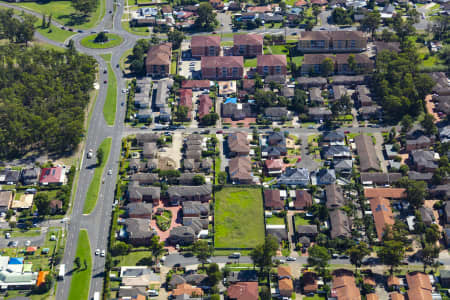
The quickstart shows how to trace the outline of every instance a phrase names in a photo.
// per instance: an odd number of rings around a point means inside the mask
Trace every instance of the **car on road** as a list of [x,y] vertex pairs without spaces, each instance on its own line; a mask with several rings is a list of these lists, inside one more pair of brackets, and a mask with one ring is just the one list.
[[112,169],[111,169],[109,170],[108,171],[108,175],[112,175]]
[[9,247],[17,247],[18,246],[18,242],[16,241],[10,241],[8,244]]
[[96,249],[95,251],[95,255],[98,256],[100,253],[100,249]]
[[286,260],[289,261],[296,261],[296,258],[294,257],[287,257]]
[[6,233],[5,234],[5,239],[9,239],[10,237],[10,233],[8,232]]
[[98,33],[95,31],[91,31],[92,34]]
[[297,32],[293,32],[292,35],[297,35]]
[[343,259],[349,259],[349,256],[345,255],[342,255],[338,258]]
[[213,34],[217,34],[217,32],[215,31],[213,31]]
[[82,30],[78,30],[78,33],[83,33],[83,31]]
[[121,102],[121,106],[124,106],[124,102]]
[[150,297],[154,297],[159,296],[159,292],[156,290],[148,290],[148,296]]
[[122,93],[125,93],[123,94],[127,93],[127,89],[122,89]]
[[140,127],[140,129],[148,129],[148,127],[147,126],[144,126]]
[[182,126],[178,126],[178,129],[185,129],[185,126],[181,125]]
[[241,253],[240,252],[237,252],[233,253],[227,257],[234,259],[239,259],[241,257]]
[[116,64],[116,68],[119,68],[119,64]]
[[107,80],[104,80],[105,85],[107,82]]
[[93,154],[93,149],[89,149],[88,154],[87,152],[87,157],[88,159],[92,158]]
[[107,69],[104,69],[103,73],[106,74],[107,73]]
[[219,130],[215,132],[217,133],[215,134],[223,134],[223,130]]
[[27,247],[31,245],[31,241],[27,240],[25,243],[25,247],[26,245]]
[[100,255],[101,257],[105,257],[105,250],[102,250]]

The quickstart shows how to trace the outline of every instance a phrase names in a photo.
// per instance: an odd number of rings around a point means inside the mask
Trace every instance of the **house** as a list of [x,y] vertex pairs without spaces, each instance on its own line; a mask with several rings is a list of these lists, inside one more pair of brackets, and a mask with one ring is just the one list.
[[323,168],[325,169],[321,169],[316,173],[317,183],[319,185],[330,185],[334,183],[335,183],[336,179],[335,169],[331,169]]
[[142,146],[145,144],[143,143],[157,142],[158,138],[159,140],[159,135],[155,133],[137,133],[136,136],[136,141],[138,146]]
[[207,203],[202,202],[198,201],[186,201],[182,203],[183,218],[188,217],[207,217],[209,214],[209,204]]
[[18,183],[20,178],[20,171],[16,170],[9,169],[5,169],[5,170],[0,171],[0,182],[1,184],[14,185]]
[[144,158],[149,159],[151,159],[156,158],[157,154],[157,147],[156,143],[144,143],[143,148],[142,154]]
[[24,185],[32,185],[37,184],[39,180],[39,176],[41,171],[41,169],[37,167],[31,167],[33,168],[24,169],[22,170],[21,177],[21,181],[23,184]]
[[360,175],[360,179],[362,184],[366,184],[387,185],[391,185],[396,182],[403,177],[401,173],[381,173],[365,172],[361,172]]
[[289,241],[286,225],[279,225],[267,224],[266,227],[266,235],[271,235],[277,239],[278,243],[287,242]]
[[[337,67],[336,74],[348,75],[359,74],[367,73],[372,71],[374,67],[374,63],[366,54],[362,54],[356,53],[358,54],[336,54],[336,69]],[[352,64],[349,63],[351,59],[354,60]]]
[[257,282],[258,280],[258,272],[255,270],[241,270],[239,271],[233,271],[229,272],[229,274],[226,278],[226,279],[228,283],[233,284],[239,282]]
[[345,200],[342,191],[341,187],[335,184],[330,184],[332,185],[327,185],[325,188],[326,201],[326,205],[328,209],[332,209],[339,208],[345,205]]
[[278,210],[282,210],[284,206],[284,202],[280,197],[280,190],[276,190],[270,189],[272,190],[264,190],[264,203],[266,208],[271,209]]
[[332,86],[333,94],[333,99],[330,98],[329,101],[339,101],[342,97],[347,96],[347,89],[342,85],[334,85]]
[[325,88],[327,84],[328,83],[326,78],[322,77],[313,77],[315,78],[307,77],[298,77],[296,80],[296,81],[300,87],[307,89],[308,88],[316,87],[321,88]]
[[233,158],[229,160],[229,165],[228,170],[230,178],[233,183],[240,184],[250,184],[254,181],[251,172],[252,169],[251,164],[251,159],[247,156],[239,156]]
[[154,78],[158,78],[167,77],[170,72],[170,68],[172,53],[172,43],[162,43],[162,44],[150,47],[147,53],[145,64],[147,76]]
[[126,207],[127,215],[130,218],[142,218],[151,219],[153,210],[153,206],[151,203],[133,202],[129,203]]
[[143,287],[145,288],[151,285],[161,285],[161,279],[159,275],[154,273],[149,267],[145,266],[124,266],[120,268],[120,272],[121,284],[126,286],[139,287]]
[[351,271],[342,269],[338,269],[333,272],[332,283],[331,296],[339,300],[361,300],[360,292],[356,285],[355,279]]
[[331,59],[335,64],[335,59],[334,55],[330,54],[305,54],[304,57],[301,68],[301,75],[321,74],[323,70],[322,69],[322,64],[326,58]]
[[219,35],[214,35],[206,36],[198,35],[196,36],[192,36],[191,45],[192,57],[197,58],[208,56],[220,56],[220,47],[221,39]]
[[302,285],[302,289],[304,294],[315,293],[318,289],[318,277],[316,273],[312,272],[304,272],[301,278]]
[[302,52],[307,53],[328,52],[332,53],[341,52],[359,52],[364,51],[367,47],[367,39],[361,31],[303,31],[300,36],[297,49]]
[[336,172],[342,174],[342,175],[351,173],[353,168],[353,161],[350,159],[342,159],[344,160],[339,160],[339,161],[334,163],[334,168]]
[[192,116],[192,111],[191,113],[192,107],[192,101],[193,93],[191,89],[180,89],[179,92],[179,106],[183,106],[187,108],[187,115],[185,119],[186,121],[191,120]]
[[132,174],[130,180],[139,183],[139,185],[151,185],[154,183],[159,182],[159,177],[157,173],[134,173],[136,174]]
[[51,214],[54,214],[61,213],[63,208],[63,204],[61,200],[60,200],[54,199],[56,200],[51,200],[49,206],[50,206],[50,210]]
[[128,193],[127,191],[129,201],[132,202],[147,202],[155,204],[153,205],[157,205],[159,204],[160,196],[160,187],[152,186],[141,186],[136,182],[132,181],[128,186]]
[[426,274],[421,272],[415,271],[416,272],[407,273],[406,276],[408,287],[407,295],[409,300],[425,300],[432,299],[431,295],[433,290],[430,280],[429,276]]
[[385,198],[381,197],[378,197],[370,199],[370,205],[372,212],[373,217],[378,238],[381,242],[385,230],[387,226],[392,226],[395,222],[393,214],[391,209],[389,200]]
[[244,65],[242,56],[203,56],[201,59],[201,70],[203,79],[218,80],[233,80],[242,79],[243,75],[243,69]]
[[66,183],[66,179],[65,168],[64,168],[60,166],[56,166],[58,167],[43,168],[40,175],[39,181],[40,185],[62,185]]
[[197,115],[200,120],[206,115],[209,114],[211,109],[213,105],[211,98],[207,95],[203,94],[198,97],[199,100],[198,111]]
[[265,109],[264,118],[265,118],[272,121],[273,122],[286,121],[292,119],[291,113],[284,107],[269,107]]
[[333,131],[328,131],[323,133],[322,142],[328,143],[332,145],[335,144],[341,144],[345,142],[345,135],[343,132]]
[[237,283],[230,285],[227,290],[228,299],[231,300],[258,300],[259,295],[258,284],[257,282],[237,282]]
[[320,88],[316,87],[313,87],[309,89],[309,98],[311,102],[311,103],[315,103],[320,105],[324,103],[324,100],[322,96]]
[[373,106],[364,106],[358,109],[360,110],[358,111],[360,116],[363,120],[375,119],[379,119],[382,115],[382,110],[381,106],[375,105],[371,105]]
[[406,196],[406,189],[402,188],[364,188],[364,197],[368,198],[372,198],[381,197],[391,199],[404,199]]
[[13,200],[10,208],[14,210],[19,210],[29,209],[33,207],[34,194],[22,194],[18,200],[17,197]]
[[445,219],[444,219],[446,224],[450,224],[450,201],[446,201],[445,203],[445,207],[444,212]]
[[177,286],[172,292],[172,296],[176,297],[184,295],[186,295],[190,297],[199,296],[203,296],[203,291],[201,288],[193,287],[192,285],[185,283]]
[[129,218],[124,221],[126,235],[128,242],[135,246],[149,246],[151,242],[152,237],[157,233],[151,228],[149,219],[135,218]]
[[197,186],[170,186],[167,191],[167,194],[172,205],[178,204],[185,201],[197,201],[206,202],[211,200],[212,186],[208,184]]
[[10,208],[13,198],[13,192],[9,190],[0,190],[0,212],[2,212],[6,213]]
[[277,176],[281,174],[282,172],[283,167],[283,163],[282,159],[268,159],[264,161],[265,169],[268,175],[271,176]]
[[261,76],[274,75],[287,75],[287,66],[286,55],[259,55],[257,58],[257,71]]
[[409,157],[410,160],[415,169],[420,172],[433,172],[438,168],[438,164],[436,162],[436,156],[435,152],[426,150],[414,150],[410,152]]
[[414,139],[407,139],[406,142],[406,150],[408,151],[412,151],[412,150],[429,148],[433,143],[433,140],[428,137],[429,136],[422,135]]
[[392,289],[395,290],[399,290],[400,286],[402,286],[402,284],[400,278],[396,276],[392,275],[388,277],[387,282],[387,286]]
[[278,276],[278,286],[279,292],[282,297],[290,297],[294,291],[293,286],[293,278],[291,270],[289,266],[279,266],[277,270]]
[[349,147],[344,145],[332,145],[328,147],[327,147],[323,153],[322,154],[324,155],[322,155],[324,159],[338,159],[351,158],[351,153]]
[[296,190],[295,193],[294,208],[298,210],[302,210],[307,208],[311,206],[312,204],[312,196],[305,190]]
[[317,225],[297,225],[295,231],[296,229],[296,236],[297,238],[305,236],[313,240],[315,239],[319,232],[318,231]]
[[230,118],[230,119],[235,121],[242,120],[246,118],[256,118],[257,116],[255,105],[250,103],[222,103],[221,106],[221,110],[222,118]]
[[360,164],[360,168],[361,172],[372,171],[380,171],[380,165],[372,139],[369,135],[362,134],[355,137],[355,141],[357,149],[357,153],[359,157]]
[[170,235],[168,239],[169,243],[173,245],[179,244],[180,245],[189,245],[195,242],[196,238],[196,234],[193,228],[189,226],[178,226],[180,227],[175,227],[170,231]]
[[181,86],[181,88],[186,89],[192,89],[193,91],[204,90],[209,90],[211,85],[211,82],[208,80],[183,80]]
[[230,133],[227,138],[228,147],[229,151],[229,155],[233,157],[236,156],[245,156],[249,155],[250,151],[250,147],[248,138],[248,134],[245,132],[233,132],[235,133]]
[[285,172],[280,176],[278,180],[278,184],[295,185],[305,186],[309,184],[310,179],[309,176],[309,172],[307,169],[301,168],[296,168],[288,167],[290,168],[286,168]]
[[433,223],[434,219],[433,211],[431,208],[425,207],[420,207],[419,210],[422,220],[422,221],[425,225],[429,226]]
[[325,120],[331,117],[332,113],[331,110],[325,107],[310,107],[308,111],[308,115],[310,116],[312,120],[317,121],[321,120]]
[[348,238],[351,237],[351,224],[350,220],[345,212],[339,209],[336,209],[329,212],[330,219],[331,229],[330,235],[332,239],[340,237],[344,237]]
[[233,36],[233,55],[236,56],[251,57],[255,57],[263,54],[263,36],[258,34],[239,34]]

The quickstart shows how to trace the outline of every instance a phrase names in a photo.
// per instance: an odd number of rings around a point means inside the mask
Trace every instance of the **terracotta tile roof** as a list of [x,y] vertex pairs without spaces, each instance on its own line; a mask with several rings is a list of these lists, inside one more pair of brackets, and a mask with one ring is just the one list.
[[181,106],[185,106],[189,108],[193,107],[192,106],[192,99],[193,93],[191,89],[180,89],[179,91],[180,95],[180,99],[179,103]]
[[248,134],[244,132],[236,132],[231,134],[227,137],[227,141],[229,149],[231,152],[242,153],[249,153],[250,149],[248,138]]
[[264,202],[266,207],[274,209],[282,209],[284,205],[284,201],[280,199],[280,191],[278,190],[265,190],[264,193]]
[[403,300],[405,299],[403,295],[399,293],[395,292],[390,294],[390,299],[393,300]]
[[400,279],[397,277],[392,275],[388,277],[387,282],[388,287],[393,286],[399,286],[400,284]]
[[257,58],[257,65],[258,67],[271,66],[287,66],[286,55],[259,55]]
[[45,279],[47,275],[48,273],[49,275],[49,271],[40,271],[38,274],[37,283],[36,281],[36,286],[40,286],[41,284],[45,283]]
[[265,167],[268,169],[281,169],[283,167],[283,163],[282,159],[268,159],[263,163],[265,163]]
[[164,43],[162,44],[150,47],[147,53],[146,64],[147,65],[166,65],[171,63],[171,57],[172,43]]
[[208,80],[183,80],[182,83],[182,88],[194,88],[209,89],[210,87],[210,81]]
[[407,290],[408,300],[430,300],[434,299],[432,297],[431,291],[426,290],[418,288],[415,288]]
[[337,298],[337,300],[361,300],[360,290],[356,286],[355,279],[352,272],[347,270],[336,270],[333,275],[332,286],[333,286],[331,294],[332,296]]
[[388,199],[381,197],[377,197],[370,200],[370,204],[374,220],[377,233],[378,239],[381,240],[387,225],[393,225],[395,222],[390,205],[390,203]]
[[201,59],[201,67],[204,68],[223,68],[221,67],[231,68],[235,67],[239,68],[243,68],[244,65],[242,56],[206,56],[208,57],[203,56]]
[[365,285],[366,284],[373,286],[376,286],[376,283],[374,279],[370,277],[364,277],[363,281]]
[[187,295],[194,296],[192,295],[202,296],[203,294],[203,290],[200,288],[193,287],[192,285],[185,283],[177,285],[176,289],[173,290],[172,295],[175,296],[183,295]]
[[417,288],[432,291],[432,287],[430,279],[428,275],[424,273],[416,271],[406,274],[406,278],[408,285],[408,287],[413,288]]
[[293,283],[292,279],[288,278],[283,278],[278,281],[279,289],[281,291],[293,291]]
[[212,47],[210,46],[216,47],[220,47],[220,35],[211,35],[209,36],[193,36],[191,40],[191,47]]
[[305,272],[302,277],[303,287],[303,291],[306,293],[313,292],[317,291],[318,287],[317,278],[317,274],[313,272]]
[[272,10],[272,8],[270,4],[269,4],[265,6],[261,6],[249,7],[247,9],[248,12],[259,12],[257,13],[271,12]]
[[229,160],[229,170],[230,178],[233,180],[250,180],[252,179],[251,172],[251,161],[249,157],[245,156],[246,157],[236,157],[232,159]]
[[210,110],[212,106],[212,101],[209,95],[208,95],[203,94],[199,96],[199,100],[198,113],[199,117],[201,118],[210,112]]
[[298,0],[300,1],[296,1],[294,5],[295,7],[299,7],[307,5],[307,2],[304,0]]
[[233,44],[236,45],[263,45],[263,36],[258,34],[238,34],[233,36]]
[[377,300],[379,299],[377,295],[375,293],[371,293],[366,295],[366,300]]
[[367,198],[374,198],[379,197],[395,199],[401,199],[406,197],[406,190],[402,188],[364,188],[364,196]]
[[279,266],[277,269],[278,278],[279,277],[288,277],[292,278],[292,272],[290,267],[288,266]]
[[228,297],[231,299],[236,300],[257,300],[258,298],[258,283],[256,282],[240,282],[230,286],[227,290]]

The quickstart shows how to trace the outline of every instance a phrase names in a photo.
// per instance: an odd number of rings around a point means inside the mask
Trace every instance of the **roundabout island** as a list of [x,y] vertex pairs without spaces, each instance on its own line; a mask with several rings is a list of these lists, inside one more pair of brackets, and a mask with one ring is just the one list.
[[87,36],[82,39],[81,38],[80,44],[85,47],[87,48],[102,49],[112,48],[118,46],[122,43],[123,39],[122,37],[116,34],[110,33],[100,32],[100,33]]

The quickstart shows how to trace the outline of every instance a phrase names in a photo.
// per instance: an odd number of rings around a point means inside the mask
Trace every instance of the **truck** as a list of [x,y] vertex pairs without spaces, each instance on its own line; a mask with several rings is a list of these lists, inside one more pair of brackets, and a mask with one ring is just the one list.
[[58,280],[63,280],[65,275],[65,264],[61,264],[59,269]]
[[93,300],[100,300],[100,291],[99,293],[98,291],[94,293]]

